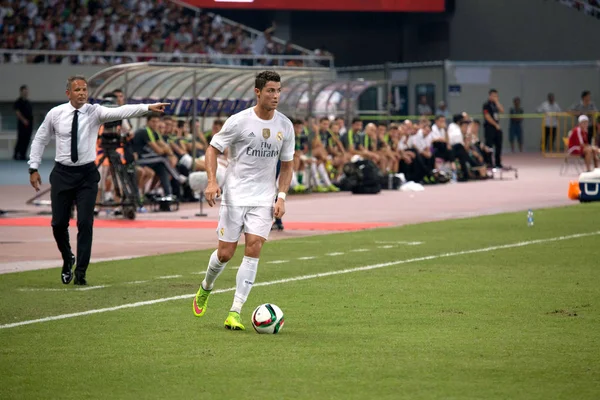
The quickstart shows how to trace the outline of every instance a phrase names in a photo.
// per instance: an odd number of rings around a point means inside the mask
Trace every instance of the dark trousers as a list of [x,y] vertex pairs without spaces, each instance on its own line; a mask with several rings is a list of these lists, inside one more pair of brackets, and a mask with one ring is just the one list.
[[454,155],[452,154],[452,150],[447,148],[447,143],[438,141],[436,141],[432,143],[434,150],[435,157],[437,157],[441,158],[445,161],[448,162],[452,162],[454,159]]
[[434,157],[428,158],[424,157],[416,148],[410,148],[406,151],[410,151],[415,154],[415,158],[413,160],[413,175],[416,182],[420,182],[424,180],[424,178],[429,176],[432,174],[435,161]]
[[469,179],[469,169],[468,164],[470,161],[470,157],[463,144],[457,143],[452,146],[452,150],[454,155],[459,162],[464,179]]
[[84,277],[89,264],[91,254],[93,231],[94,210],[100,175],[94,162],[81,166],[67,166],[56,163],[50,175],[51,191],[52,221],[51,223],[54,237],[63,260],[69,260],[72,254],[68,230],[72,207],[75,202],[77,209],[77,224],[78,228],[76,266],[75,273],[76,277]]
[[491,126],[485,128],[485,145],[491,148],[494,148],[495,158],[495,166],[498,167],[502,165],[501,160],[502,149],[503,135],[501,130],[498,130]]
[[151,168],[159,178],[165,194],[165,196],[169,196],[173,194],[172,188],[169,176],[176,178],[179,176],[179,172],[170,165],[168,159],[165,157],[159,156],[154,157],[142,158],[137,160],[137,165],[146,166]]
[[546,125],[544,134],[545,136],[545,151],[551,152],[554,148],[555,143],[556,139],[557,129],[556,127],[548,126],[547,127]]
[[18,123],[17,128],[17,139],[14,151],[13,159],[17,160],[27,160],[27,151],[31,140],[32,132],[32,122],[31,120],[29,126],[25,126],[20,122]]

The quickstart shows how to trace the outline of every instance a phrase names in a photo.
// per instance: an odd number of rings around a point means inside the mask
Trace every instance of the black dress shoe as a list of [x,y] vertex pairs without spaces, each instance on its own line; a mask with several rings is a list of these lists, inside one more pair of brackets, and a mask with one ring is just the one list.
[[76,276],[74,281],[74,285],[79,285],[83,286],[87,285],[86,279],[82,277],[78,277]]
[[75,263],[75,258],[72,254],[69,259],[64,261],[61,273],[61,280],[63,284],[69,284],[73,278],[73,274],[72,269]]

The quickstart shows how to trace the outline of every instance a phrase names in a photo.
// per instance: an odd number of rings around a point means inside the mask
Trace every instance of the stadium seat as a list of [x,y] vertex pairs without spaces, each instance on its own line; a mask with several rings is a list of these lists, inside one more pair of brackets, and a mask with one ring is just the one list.
[[582,157],[578,155],[574,155],[569,152],[568,145],[569,137],[563,137],[563,143],[565,150],[565,155],[563,163],[561,165],[560,171],[560,175],[567,174],[572,165],[577,173],[582,173],[584,164]]

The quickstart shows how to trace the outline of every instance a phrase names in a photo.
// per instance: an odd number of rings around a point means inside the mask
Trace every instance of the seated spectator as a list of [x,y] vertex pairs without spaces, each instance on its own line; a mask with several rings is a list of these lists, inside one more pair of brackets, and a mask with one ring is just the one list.
[[406,181],[420,182],[416,175],[414,159],[415,155],[411,152],[408,152],[406,142],[404,138],[404,133],[403,126],[395,124],[390,124],[390,147],[392,151],[398,155],[399,163],[397,170],[405,176]]
[[308,175],[306,172],[310,164],[314,161],[313,157],[309,156],[309,138],[304,132],[304,124],[302,120],[298,119],[292,119],[295,137],[295,149],[293,163],[293,173],[290,188],[295,192],[300,193],[306,191],[307,187],[305,184],[305,179]]
[[137,164],[143,166],[148,166],[155,172],[159,179],[164,192],[165,196],[172,196],[172,192],[169,175],[181,183],[186,182],[186,177],[178,173],[172,166],[167,157],[174,154],[164,142],[158,132],[160,122],[160,118],[155,114],[151,114],[148,118],[146,127],[140,129],[136,131],[133,139],[133,146],[137,156]]
[[365,127],[364,132],[357,144],[357,149],[358,153],[363,159],[367,159],[372,161],[384,172],[386,161],[378,152],[377,137],[377,129],[375,123],[368,123]]
[[[453,157],[451,146],[448,142],[448,136],[446,130],[446,116],[439,114],[435,118],[434,123],[431,127],[431,139],[432,145],[434,152],[434,156],[442,159],[446,162],[450,162],[454,161],[454,155]],[[452,169],[454,166],[452,163]]]
[[[398,173],[400,164],[400,156],[399,152],[393,150],[391,146],[391,128],[389,133],[387,130],[387,125],[384,123],[379,123],[377,131],[378,133],[378,151],[382,157],[386,160],[386,167],[385,171],[393,173]],[[393,127],[397,132],[397,124]]]
[[466,134],[469,122],[468,116],[462,114],[458,114],[453,117],[453,122],[448,127],[448,132],[449,144],[451,145],[453,153],[461,168],[461,173],[458,179],[460,181],[468,181],[470,177],[469,168],[469,163],[470,157],[465,147],[464,136]]
[[408,151],[415,153],[417,162],[421,162],[425,171],[424,182],[427,183],[435,183],[436,181],[434,175],[435,163],[435,159],[432,152],[431,129],[428,119],[422,119],[413,135],[410,136],[408,140]]
[[319,125],[314,125],[313,130],[317,133],[312,135],[312,141],[311,143],[312,153],[316,160],[311,164],[312,178],[316,186],[315,189],[320,192],[340,191],[331,181],[325,165],[334,157],[334,151],[337,151],[338,143],[341,147],[341,142],[332,136],[330,132],[330,122],[328,118],[322,117],[319,121]]
[[569,132],[568,149],[568,153],[572,155],[583,157],[588,172],[592,171],[592,165],[596,168],[598,168],[598,156],[600,152],[599,148],[590,144],[588,136],[588,130],[589,120],[586,115],[580,115],[578,119],[578,125]]
[[211,130],[204,132],[204,135],[208,144],[210,144],[212,137],[220,131],[223,125],[223,121],[219,119],[215,119],[213,122]]
[[342,136],[342,142],[346,151],[351,155],[357,154],[357,145],[359,141],[362,134],[363,126],[363,122],[358,118],[354,118],[350,128],[345,135]]
[[476,152],[481,157],[477,157],[480,163],[483,159],[483,165],[492,165],[492,160],[493,150],[481,142],[479,134],[480,130],[480,120],[474,119],[471,123],[468,129],[468,134],[470,138],[470,147],[471,151]]

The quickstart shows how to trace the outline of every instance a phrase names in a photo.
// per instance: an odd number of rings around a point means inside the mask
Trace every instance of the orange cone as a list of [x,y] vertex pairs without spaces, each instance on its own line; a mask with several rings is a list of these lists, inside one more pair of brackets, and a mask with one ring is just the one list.
[[574,200],[579,200],[580,196],[580,190],[578,181],[570,181],[569,184],[568,195],[569,199]]

